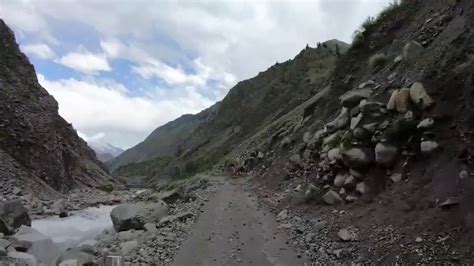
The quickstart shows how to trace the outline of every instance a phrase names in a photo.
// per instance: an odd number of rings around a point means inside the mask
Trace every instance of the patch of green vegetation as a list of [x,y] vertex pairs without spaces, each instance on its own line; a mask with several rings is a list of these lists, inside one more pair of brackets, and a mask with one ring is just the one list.
[[172,158],[171,156],[164,156],[162,157],[156,157],[151,160],[143,161],[144,162],[134,163],[129,164],[119,167],[115,172],[114,170],[114,175],[127,177],[132,176],[149,176],[161,169],[165,167],[171,162]]

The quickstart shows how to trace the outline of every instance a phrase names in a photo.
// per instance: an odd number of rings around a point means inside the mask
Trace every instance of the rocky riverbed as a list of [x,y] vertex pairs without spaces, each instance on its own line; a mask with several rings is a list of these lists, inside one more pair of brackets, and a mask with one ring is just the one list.
[[[108,193],[95,191],[97,202],[86,198],[87,191],[79,191],[52,203],[46,203],[43,208],[49,210],[39,214],[38,208],[27,199],[20,197],[5,201],[0,211],[10,216],[0,220],[0,229],[5,232],[0,235],[0,263],[8,264],[16,259],[32,265],[82,265],[88,263],[92,265],[103,265],[107,256],[121,256],[127,265],[144,264],[167,264],[172,262],[175,252],[188,236],[194,222],[208,198],[219,185],[223,178],[204,176],[204,175],[173,183],[162,190],[122,191]],[[96,207],[77,212],[72,210],[85,206],[96,206],[104,203],[113,204],[117,207],[110,206]],[[29,211],[33,213],[31,217],[48,217],[31,222]],[[71,232],[60,233],[65,228]],[[79,222],[85,228],[77,228]],[[102,233],[98,231],[102,227]]]

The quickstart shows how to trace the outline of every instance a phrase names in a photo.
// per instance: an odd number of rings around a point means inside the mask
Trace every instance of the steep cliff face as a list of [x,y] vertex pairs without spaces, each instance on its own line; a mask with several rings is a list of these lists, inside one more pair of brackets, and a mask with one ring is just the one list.
[[[20,169],[16,171],[1,171],[0,176],[2,181],[27,180],[37,180],[43,185],[49,186],[58,191],[63,192],[78,186],[99,186],[111,181],[103,166],[96,158],[94,153],[78,135],[71,125],[58,115],[58,103],[38,82],[33,65],[29,61],[27,57],[21,52],[17,44],[13,33],[4,22],[0,19],[0,146],[1,156],[0,165],[6,169]],[[17,182],[23,187],[22,182]]]
[[337,60],[347,49],[348,45],[335,39],[318,45],[317,49],[308,47],[302,51],[292,60],[282,63],[278,63],[255,77],[238,83],[223,100],[210,108],[197,115],[184,116],[157,129],[143,142],[125,152],[110,163],[112,171],[125,164],[145,162],[156,157],[170,156],[173,158],[166,167],[165,171],[148,171],[149,176],[161,175],[174,177],[188,175],[197,171],[208,169],[233,149],[236,145],[303,102],[319,89],[324,82],[325,78],[333,69]]

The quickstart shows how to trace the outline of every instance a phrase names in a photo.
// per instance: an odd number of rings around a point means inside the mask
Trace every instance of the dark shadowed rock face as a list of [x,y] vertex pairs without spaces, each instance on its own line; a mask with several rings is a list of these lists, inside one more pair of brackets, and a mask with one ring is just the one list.
[[[102,165],[96,158],[94,153],[78,135],[71,125],[58,115],[58,103],[38,82],[33,65],[29,61],[27,57],[21,52],[17,44],[13,33],[0,18],[0,150],[14,160],[17,168],[24,172],[24,179],[38,179],[59,191],[66,191],[79,185],[96,186],[106,183],[109,178]],[[0,181],[23,178],[16,174],[11,176],[2,172],[0,176]],[[12,164],[4,160],[0,160],[0,164]]]

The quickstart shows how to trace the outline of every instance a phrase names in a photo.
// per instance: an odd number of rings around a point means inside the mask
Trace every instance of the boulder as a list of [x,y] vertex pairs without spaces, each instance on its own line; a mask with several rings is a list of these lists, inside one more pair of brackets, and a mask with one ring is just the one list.
[[362,195],[366,193],[367,191],[367,187],[365,183],[363,182],[361,182],[357,184],[356,187],[356,192]]
[[434,120],[431,118],[427,118],[423,120],[417,125],[418,130],[419,129],[422,130],[426,130],[432,128],[434,124]]
[[402,58],[404,62],[409,63],[415,63],[419,58],[422,54],[424,50],[423,46],[419,43],[415,41],[410,41],[403,47],[402,54]]
[[374,114],[379,114],[381,113],[381,109],[385,106],[381,103],[372,101],[362,100],[359,105],[361,113],[372,116],[374,116]]
[[352,230],[346,229],[342,229],[338,231],[338,235],[341,240],[344,241],[358,241],[359,239],[357,233]]
[[175,221],[183,221],[189,218],[193,217],[193,213],[189,212],[182,212],[174,215],[170,215],[162,218],[159,222],[159,224],[162,224],[171,223]]
[[344,188],[352,190],[353,189],[354,189],[357,183],[357,181],[355,177],[351,175],[349,175],[347,179],[345,181],[343,185]]
[[173,189],[175,190],[171,190],[162,192],[154,193],[151,197],[150,199],[153,201],[162,201],[166,203],[166,204],[170,204],[174,203],[179,199],[181,198],[181,195],[177,189]]
[[438,149],[439,148],[439,144],[435,141],[422,141],[420,144],[420,148],[422,153],[427,154],[431,153]]
[[22,204],[20,200],[12,200],[14,201],[9,201],[4,204],[0,206],[0,232],[6,235],[10,235],[14,233],[14,231],[22,225],[31,226],[31,220],[28,214],[27,210]]
[[399,151],[398,147],[389,144],[383,143],[378,143],[375,148],[375,157],[376,163],[382,166],[391,168],[398,158],[399,152]]
[[51,264],[54,260],[60,253],[60,250],[52,240],[38,231],[30,227],[22,225],[19,229],[17,233],[10,238],[13,246],[18,250],[26,251],[29,254],[33,255],[38,261],[40,263],[47,265]]
[[340,100],[343,106],[347,108],[352,108],[359,104],[361,100],[366,99],[370,97],[372,93],[371,89],[366,88],[364,89],[360,89],[349,91],[344,94],[340,97]]
[[399,91],[400,90],[394,90],[391,95],[386,107],[388,111],[389,110],[395,110],[396,108],[396,101],[397,95]]
[[68,259],[70,260],[61,261],[63,262],[59,263],[59,266],[75,266],[80,265],[77,263],[79,263],[77,259]]
[[309,202],[315,200],[319,200],[321,197],[321,190],[317,187],[312,184],[310,184],[307,188],[304,194],[304,198],[305,202]]
[[14,251],[11,251],[7,253],[7,256],[18,260],[24,264],[19,263],[15,263],[14,265],[18,265],[37,266],[38,264],[38,262],[36,258],[32,255],[27,253]]
[[144,229],[145,223],[150,222],[156,222],[168,215],[169,208],[165,202],[161,201],[149,204],[145,203],[129,204],[123,204],[118,206],[113,209],[110,215],[115,229],[117,232],[124,231],[132,229]]
[[0,247],[0,257],[3,257],[7,256],[7,252],[4,248]]
[[155,223],[146,223],[144,226],[145,231],[152,233],[154,233],[158,231],[158,230]]
[[359,148],[355,147],[350,149],[343,151],[342,156],[343,162],[344,162],[346,166],[356,169],[365,168],[369,166],[373,163],[374,159],[373,151],[371,149],[365,148]]
[[397,183],[401,181],[402,179],[402,175],[399,173],[393,173],[390,177],[390,180],[391,178],[392,182]]
[[303,141],[308,144],[313,136],[311,132],[305,132],[303,136]]
[[341,187],[343,186],[345,182],[348,177],[347,175],[343,174],[339,174],[335,177],[334,182],[334,186],[337,187]]
[[121,250],[122,255],[126,255],[139,246],[137,241],[128,241],[120,244]]
[[426,109],[432,106],[435,102],[428,94],[423,86],[421,82],[416,82],[411,86],[409,91],[410,93],[410,97],[413,103],[424,109]]
[[400,113],[405,113],[409,110],[410,106],[410,89],[406,88],[401,88],[403,89],[398,90],[395,100],[395,106],[396,110]]
[[324,194],[322,198],[325,203],[331,205],[337,205],[343,202],[343,200],[342,199],[338,193],[332,190],[329,190],[328,192]]
[[331,131],[337,130],[341,129],[345,127],[349,124],[350,120],[349,109],[345,107],[343,107],[340,114],[332,121],[326,125],[328,130]]
[[11,243],[7,240],[5,239],[0,239],[0,248],[4,248],[5,249],[9,246],[10,246]]
[[77,265],[93,265],[94,257],[93,255],[83,252],[77,249],[70,249],[65,251],[58,257],[56,261],[56,265],[60,265],[61,263],[66,262],[76,261]]
[[361,121],[363,117],[363,115],[364,114],[360,113],[359,114],[351,119],[350,125],[350,129],[353,130],[358,126]]
[[341,141],[342,133],[339,131],[336,132],[328,136],[323,139],[323,146],[327,146],[331,148],[336,146],[339,145],[340,139]]
[[338,161],[342,159],[341,154],[340,148],[332,148],[334,149],[330,149],[327,154],[327,159],[328,157],[329,161]]
[[117,234],[117,238],[122,241],[128,241],[132,240],[137,239],[146,232],[143,230],[137,230],[131,229],[133,230],[122,231]]

